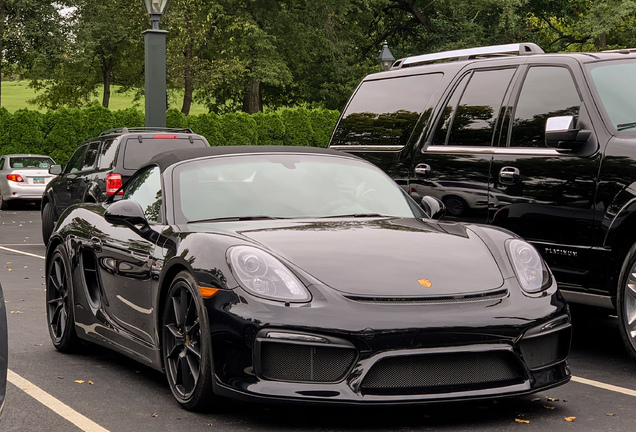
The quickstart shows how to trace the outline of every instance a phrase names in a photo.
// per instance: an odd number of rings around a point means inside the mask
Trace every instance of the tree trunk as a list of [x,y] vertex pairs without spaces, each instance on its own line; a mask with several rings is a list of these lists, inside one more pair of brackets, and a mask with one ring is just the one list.
[[111,94],[111,89],[110,89],[112,82],[112,73],[114,66],[114,60],[111,56],[111,58],[105,59],[102,60],[102,66],[103,84],[104,88],[103,93],[102,105],[105,109],[109,107],[109,102]]
[[253,114],[262,111],[262,96],[260,82],[259,80],[254,78],[248,85],[244,95],[243,106],[243,111],[249,114]]

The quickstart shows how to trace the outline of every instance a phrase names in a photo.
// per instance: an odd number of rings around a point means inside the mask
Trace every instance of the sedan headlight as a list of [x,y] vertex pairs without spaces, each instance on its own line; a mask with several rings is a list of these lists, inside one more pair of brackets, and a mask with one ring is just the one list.
[[551,278],[550,273],[538,251],[533,246],[526,242],[518,239],[511,239],[506,242],[507,250],[518,280],[523,290],[529,293],[538,293],[548,288],[551,282]]
[[309,292],[293,273],[276,258],[260,249],[248,246],[236,246],[228,249],[228,258],[233,272],[244,289],[257,296],[278,301],[291,302],[308,302],[311,298]]

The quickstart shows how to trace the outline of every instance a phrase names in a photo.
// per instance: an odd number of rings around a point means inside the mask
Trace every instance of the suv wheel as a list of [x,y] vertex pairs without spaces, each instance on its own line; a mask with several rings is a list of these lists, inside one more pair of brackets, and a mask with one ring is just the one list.
[[54,226],[55,222],[54,217],[52,205],[48,201],[44,206],[42,210],[42,223],[41,227],[42,231],[42,238],[45,245],[48,244],[49,239],[53,231]]
[[634,245],[628,255],[623,266],[620,279],[620,284],[617,291],[617,303],[619,326],[622,339],[629,354],[632,358],[636,359],[636,245]]

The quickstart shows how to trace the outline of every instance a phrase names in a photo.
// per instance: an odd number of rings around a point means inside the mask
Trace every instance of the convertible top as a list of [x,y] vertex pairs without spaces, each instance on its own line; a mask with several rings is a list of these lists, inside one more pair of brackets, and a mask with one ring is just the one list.
[[162,171],[173,164],[187,160],[207,157],[246,154],[275,153],[293,153],[312,154],[335,155],[347,158],[358,159],[356,156],[338,151],[324,148],[296,146],[255,146],[219,146],[173,150],[161,153],[155,156],[147,163],[143,166],[155,165],[159,166]]

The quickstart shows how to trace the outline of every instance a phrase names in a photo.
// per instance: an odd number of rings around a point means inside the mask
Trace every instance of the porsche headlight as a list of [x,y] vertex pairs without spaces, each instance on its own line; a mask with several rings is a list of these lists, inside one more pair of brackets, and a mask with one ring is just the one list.
[[542,258],[537,250],[533,246],[526,242],[518,239],[507,240],[506,244],[509,256],[512,263],[518,280],[523,290],[529,293],[537,293],[547,289],[551,281],[551,276]]
[[248,246],[236,246],[228,249],[228,257],[232,270],[243,288],[257,296],[274,300],[288,302],[308,302],[311,298],[309,292],[293,273],[276,258],[260,249]]

